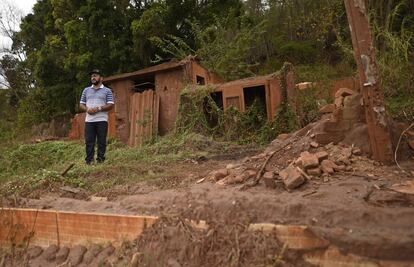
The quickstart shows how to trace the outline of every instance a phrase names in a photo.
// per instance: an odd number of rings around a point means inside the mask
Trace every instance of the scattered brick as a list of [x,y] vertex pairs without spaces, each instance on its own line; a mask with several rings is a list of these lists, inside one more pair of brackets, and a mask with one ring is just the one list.
[[319,147],[319,144],[316,142],[311,142],[310,145],[311,147],[315,148]]
[[330,160],[326,159],[321,162],[321,168],[324,173],[330,174],[334,173],[334,166],[336,166],[336,164]]
[[312,154],[307,151],[303,152],[302,152],[300,156],[303,168],[305,169],[314,168],[312,167],[316,167],[320,164],[319,163],[318,159],[315,154]]
[[42,257],[48,261],[53,261],[55,259],[56,255],[57,251],[58,253],[59,248],[58,246],[53,244],[54,245],[51,245],[43,252]]
[[313,168],[309,169],[305,172],[307,172],[307,174],[315,176],[320,176],[321,174],[321,170],[318,166],[317,168]]
[[304,177],[302,175],[297,169],[297,168],[293,166],[289,166],[283,170],[279,173],[280,177],[282,178],[286,188],[290,190],[298,187],[304,183],[305,181]]
[[352,90],[347,88],[340,88],[335,94],[335,98],[341,97],[345,97],[350,95],[354,95],[356,93]]
[[316,153],[315,152],[315,156],[318,158],[319,162],[321,162],[326,159],[328,159],[329,154],[325,151],[320,151]]

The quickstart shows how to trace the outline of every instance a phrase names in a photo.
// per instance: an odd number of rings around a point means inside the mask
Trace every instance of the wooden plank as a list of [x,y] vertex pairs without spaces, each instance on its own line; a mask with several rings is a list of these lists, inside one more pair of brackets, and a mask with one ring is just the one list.
[[358,68],[367,124],[371,148],[373,155],[373,159],[385,163],[391,163],[393,151],[389,126],[389,120],[385,108],[383,92],[380,86],[380,77],[378,68],[376,62],[375,50],[370,31],[366,6],[364,0],[344,0],[351,33],[355,59],[357,64]]
[[154,93],[154,100],[153,123],[154,135],[158,135],[159,113],[159,108],[160,100],[159,96],[155,91]]

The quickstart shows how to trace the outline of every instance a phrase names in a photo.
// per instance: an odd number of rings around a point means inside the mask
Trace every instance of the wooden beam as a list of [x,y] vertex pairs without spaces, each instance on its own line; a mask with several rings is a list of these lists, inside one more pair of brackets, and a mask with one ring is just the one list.
[[393,151],[389,126],[389,119],[385,109],[383,92],[380,85],[380,77],[376,63],[375,50],[370,31],[366,7],[364,0],[344,0],[351,33],[355,59],[357,63],[361,86],[361,91],[363,98],[366,118],[373,159],[385,163],[391,163]]

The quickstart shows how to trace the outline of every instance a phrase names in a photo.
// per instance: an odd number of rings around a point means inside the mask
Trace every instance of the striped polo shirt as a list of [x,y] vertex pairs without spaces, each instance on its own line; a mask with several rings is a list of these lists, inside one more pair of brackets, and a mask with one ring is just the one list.
[[[80,103],[85,105],[89,108],[92,108],[106,105],[107,104],[114,104],[114,100],[112,92],[108,87],[101,85],[97,90],[91,86],[84,89],[81,96]],[[85,122],[89,122],[108,121],[108,111],[101,111],[92,115],[87,113],[86,114]]]

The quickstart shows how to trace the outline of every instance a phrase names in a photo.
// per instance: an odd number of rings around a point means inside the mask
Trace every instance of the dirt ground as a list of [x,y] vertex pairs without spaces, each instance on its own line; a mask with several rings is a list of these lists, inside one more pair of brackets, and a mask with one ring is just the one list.
[[[329,175],[310,176],[302,186],[287,191],[279,175],[275,175],[275,188],[266,187],[262,180],[257,186],[245,188],[254,178],[246,179],[237,183],[221,183],[212,178],[212,172],[223,169],[259,170],[271,152],[277,151],[267,162],[265,170],[277,173],[297,159],[302,151],[317,152],[323,150],[330,153],[330,158],[350,147],[343,144],[311,147],[312,137],[306,129],[292,135],[276,139],[265,151],[216,156],[200,160],[188,160],[164,168],[167,177],[155,183],[141,183],[117,186],[94,195],[104,198],[93,199],[87,193],[81,197],[65,192],[46,192],[38,199],[25,198],[19,201],[18,206],[22,207],[84,212],[96,212],[116,214],[157,215],[163,218],[157,225],[149,230],[139,239],[123,248],[115,249],[101,248],[99,253],[104,253],[120,266],[134,257],[144,266],[154,266],[155,262],[162,266],[264,266],[269,264],[287,266],[307,266],[300,256],[290,251],[286,252],[275,236],[246,232],[246,227],[251,223],[270,223],[309,226],[312,231],[337,247],[343,252],[381,260],[414,261],[414,194],[397,192],[392,185],[414,181],[414,160],[410,157],[399,165],[385,166],[360,154],[351,156],[345,169]],[[207,233],[202,234],[185,226],[179,218],[205,220],[215,231],[215,240]],[[88,266],[85,261],[79,266]],[[169,169],[173,174],[168,177]],[[153,255],[148,258],[141,255]],[[236,234],[238,239],[231,239]],[[238,250],[233,252],[237,244]]]

